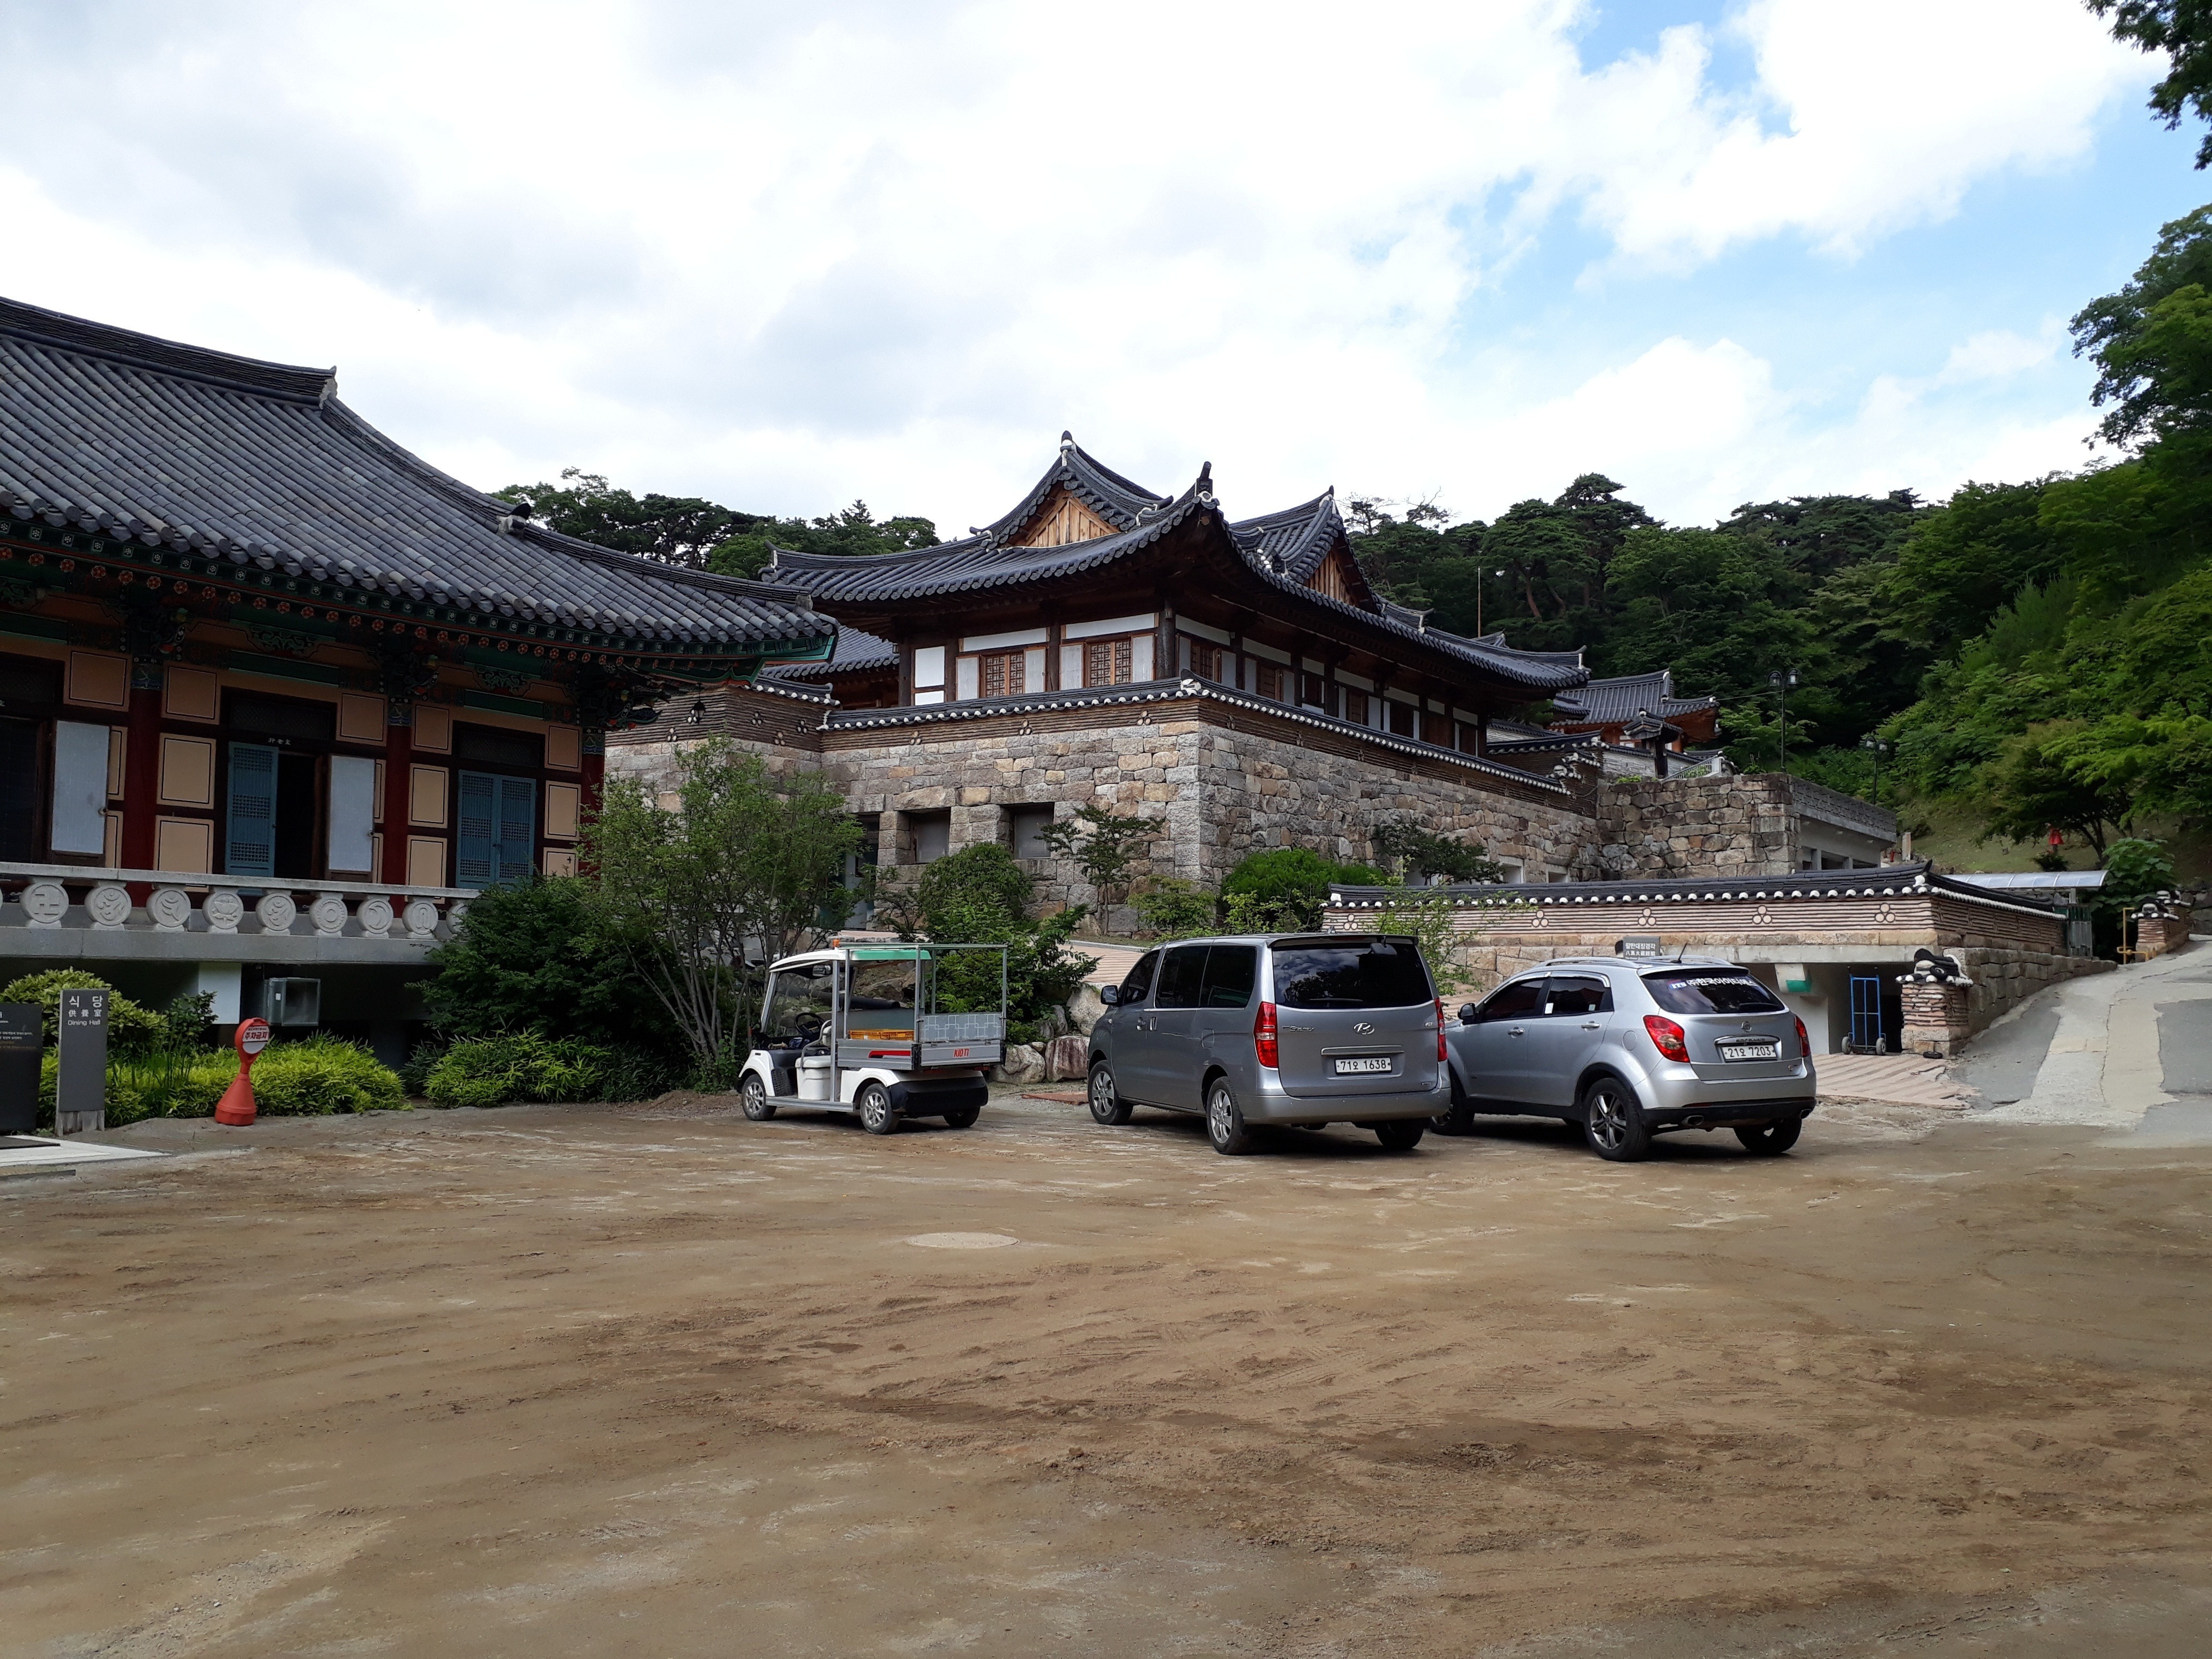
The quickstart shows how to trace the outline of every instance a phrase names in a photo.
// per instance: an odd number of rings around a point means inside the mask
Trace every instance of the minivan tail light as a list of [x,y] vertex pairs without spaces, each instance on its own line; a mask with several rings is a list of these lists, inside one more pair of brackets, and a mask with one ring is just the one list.
[[1679,1062],[1687,1062],[1690,1058],[1686,1047],[1684,1028],[1674,1021],[1656,1015],[1646,1015],[1644,1021],[1647,1032],[1656,1047],[1664,1058]]
[[1436,1000],[1435,1006],[1437,1026],[1437,1060],[1441,1064],[1448,1062],[1449,1057],[1446,1036],[1445,1017],[1443,1000],[1440,997]]
[[1279,1068],[1278,1024],[1276,1006],[1271,1001],[1263,1000],[1260,1004],[1253,1030],[1256,1058],[1260,1066],[1271,1069]]
[[1801,1017],[1794,1020],[1801,1048],[1801,1054],[1804,1056],[1809,1058],[1812,1053],[1810,1047],[1808,1032]]

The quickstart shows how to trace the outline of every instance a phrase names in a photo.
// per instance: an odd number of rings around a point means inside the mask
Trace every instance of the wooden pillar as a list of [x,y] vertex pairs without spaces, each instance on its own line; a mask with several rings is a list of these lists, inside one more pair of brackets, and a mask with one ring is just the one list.
[[[151,869],[155,862],[164,668],[158,659],[133,661],[125,741],[123,824],[118,855],[123,868]],[[145,896],[134,886],[133,902],[143,902]]]
[[377,877],[385,883],[401,884],[407,879],[409,825],[410,812],[412,734],[414,711],[412,703],[395,697],[387,700],[383,811],[382,867]]
[[1042,690],[1057,692],[1063,689],[1061,659],[1064,643],[1063,621],[1056,616],[1048,621]]
[[1153,678],[1170,679],[1180,678],[1176,615],[1171,598],[1163,592],[1158,599],[1158,627]]

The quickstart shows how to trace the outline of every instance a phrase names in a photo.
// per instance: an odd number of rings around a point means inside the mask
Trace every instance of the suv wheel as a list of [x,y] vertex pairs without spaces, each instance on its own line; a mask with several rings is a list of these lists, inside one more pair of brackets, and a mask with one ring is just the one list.
[[1247,1154],[1257,1150],[1257,1139],[1243,1118],[1241,1109],[1225,1080],[1217,1079],[1208,1090],[1206,1118],[1209,1139],[1218,1153],[1232,1156]]
[[1617,1077],[1600,1076],[1585,1086],[1582,1097],[1583,1130],[1592,1151],[1610,1161],[1635,1161],[1649,1157],[1653,1138],[1634,1091]]
[[1419,1146],[1427,1125],[1422,1119],[1404,1119],[1379,1121],[1371,1127],[1383,1149],[1395,1152],[1411,1151]]
[[1088,1080],[1088,1101],[1091,1113],[1096,1121],[1103,1125],[1115,1126],[1127,1124],[1132,1119],[1133,1103],[1119,1097],[1111,1067],[1106,1061],[1101,1060],[1091,1066]]
[[1449,1135],[1467,1135],[1474,1133],[1474,1109],[1460,1082],[1458,1076],[1455,1073],[1449,1076],[1450,1102],[1448,1110],[1431,1118],[1429,1125],[1437,1133]]
[[1776,1156],[1789,1151],[1799,1139],[1802,1120],[1792,1117],[1759,1125],[1741,1125],[1735,1127],[1734,1133],[1746,1149],[1756,1155]]
[[860,1087],[856,1101],[862,1127],[872,1135],[888,1135],[897,1131],[900,1121],[892,1103],[888,1089],[880,1082],[870,1081]]
[[740,1088],[741,1109],[746,1119],[756,1121],[765,1121],[775,1116],[777,1107],[769,1098],[764,1083],[757,1073],[747,1073],[744,1078]]

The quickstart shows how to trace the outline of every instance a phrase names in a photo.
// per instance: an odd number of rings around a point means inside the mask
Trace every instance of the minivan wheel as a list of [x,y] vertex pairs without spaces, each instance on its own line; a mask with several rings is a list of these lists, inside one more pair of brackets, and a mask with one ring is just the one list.
[[764,1121],[773,1118],[776,1112],[776,1106],[769,1099],[764,1084],[757,1073],[748,1073],[744,1078],[740,1087],[741,1109],[744,1116],[752,1121]]
[[897,1131],[900,1121],[892,1103],[888,1089],[881,1082],[871,1081],[862,1085],[855,1100],[863,1128],[872,1135],[888,1135]]
[[1246,1124],[1232,1091],[1225,1081],[1218,1079],[1207,1091],[1206,1123],[1210,1140],[1218,1153],[1232,1156],[1249,1154],[1257,1149],[1257,1139]]
[[1417,1147],[1428,1125],[1420,1119],[1403,1119],[1378,1121],[1371,1127],[1383,1149],[1395,1152],[1409,1151]]
[[1107,1062],[1102,1060],[1092,1065],[1088,1079],[1088,1098],[1091,1113],[1096,1121],[1107,1126],[1125,1125],[1131,1120],[1133,1103],[1119,1097],[1111,1067]]
[[1744,1147],[1755,1155],[1776,1156],[1789,1151],[1798,1140],[1802,1128],[1802,1119],[1793,1117],[1757,1125],[1741,1125],[1735,1127],[1734,1133]]
[[1582,1097],[1584,1133],[1592,1150],[1610,1161],[1635,1161],[1647,1158],[1651,1149],[1652,1135],[1633,1091],[1615,1077],[1600,1076],[1587,1085]]

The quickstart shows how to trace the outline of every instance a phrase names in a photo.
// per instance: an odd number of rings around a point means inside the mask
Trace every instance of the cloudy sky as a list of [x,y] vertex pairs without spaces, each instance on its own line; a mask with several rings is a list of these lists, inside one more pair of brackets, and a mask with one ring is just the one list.
[[2075,0],[1456,0],[1359,6],[1124,0],[1107,9],[972,0],[531,5],[0,0],[7,118],[0,134],[0,294],[252,356],[337,366],[346,400],[405,444],[486,489],[584,465],[637,489],[703,495],[752,510],[817,514],[854,496],[958,531],[997,515],[1042,469],[1064,426],[1113,466],[1171,491],[1210,459],[1231,512],[1256,514],[1335,486],[1486,516],[1595,468],[1676,522],[1790,492],[1951,488],[2082,464],[2089,377],[2069,354],[2065,319],[2139,264],[2158,226],[2212,194],[2190,165],[2196,133],[2166,134],[2142,110],[2153,64],[2113,44]]

